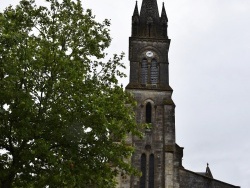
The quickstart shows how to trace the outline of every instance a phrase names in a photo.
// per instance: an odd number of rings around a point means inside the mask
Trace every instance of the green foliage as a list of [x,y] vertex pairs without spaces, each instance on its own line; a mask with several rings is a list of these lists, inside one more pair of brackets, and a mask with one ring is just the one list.
[[106,55],[104,50],[109,46],[111,40],[108,28],[110,24],[107,19],[102,23],[96,22],[90,10],[83,11],[80,1],[64,0],[60,3],[56,0],[47,0],[48,7],[36,6],[34,0],[22,0],[16,8],[8,7],[0,16],[0,143],[0,150],[5,150],[0,155],[0,187],[7,187],[103,187],[113,187],[115,183],[114,178],[120,169],[128,173],[134,173],[133,168],[122,160],[132,154],[133,148],[125,143],[127,133],[138,135],[133,111],[134,103],[132,98],[118,83],[118,78],[126,76],[118,69],[124,67],[121,61],[124,54],[116,55],[104,64],[103,59]]

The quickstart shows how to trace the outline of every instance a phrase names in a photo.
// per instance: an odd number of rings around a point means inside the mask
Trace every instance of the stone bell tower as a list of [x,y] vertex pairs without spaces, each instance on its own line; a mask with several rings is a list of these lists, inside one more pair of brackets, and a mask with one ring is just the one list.
[[175,144],[175,105],[171,97],[173,91],[169,84],[169,66],[168,55],[170,43],[167,33],[168,20],[165,9],[164,4],[160,16],[159,15],[157,0],[143,0],[140,12],[138,10],[137,1],[132,18],[132,34],[129,40],[130,79],[126,89],[133,94],[137,102],[136,119],[138,123],[147,123],[151,126],[143,130],[145,138],[141,139],[134,137],[131,142],[136,149],[131,161],[133,166],[142,172],[142,177],[130,177],[129,181],[123,183],[120,187],[127,188],[166,188],[179,187],[179,167],[183,165],[181,164],[182,152],[182,148]]
[[214,179],[208,165],[205,172],[194,172],[186,169],[182,166],[183,148],[176,145],[175,132],[175,105],[172,99],[172,95],[173,91],[169,84],[169,64],[168,55],[170,43],[167,32],[168,20],[164,5],[162,6],[161,17],[159,14],[157,0],[142,0],[141,10],[139,14],[137,1],[132,18],[132,33],[129,39],[130,83],[126,86],[126,90],[134,95],[135,100],[137,101],[136,116],[136,120],[138,124],[146,122],[149,126],[143,129],[144,137],[141,139],[136,137],[128,138],[127,142],[135,147],[135,151],[131,159],[132,165],[140,171],[143,176],[139,177],[133,176],[129,177],[124,174],[118,177],[118,183],[117,188],[234,188],[239,187]]

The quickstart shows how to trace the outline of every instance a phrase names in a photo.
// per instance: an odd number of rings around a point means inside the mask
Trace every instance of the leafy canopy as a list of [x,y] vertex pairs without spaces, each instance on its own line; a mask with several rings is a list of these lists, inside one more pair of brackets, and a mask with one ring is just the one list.
[[110,45],[111,39],[109,33],[110,22],[106,20],[102,23],[96,22],[90,10],[83,11],[80,1],[66,0],[59,2],[55,0],[46,0],[48,6],[36,6],[35,0],[21,0],[19,6],[6,8],[4,12],[0,13],[0,134],[0,183],[0,187],[103,187],[113,187],[115,183],[114,178],[119,170],[129,173],[133,173],[133,168],[123,160],[131,155],[133,148],[126,144],[126,135],[131,134],[139,135],[136,126],[133,110],[133,99],[118,83],[118,78],[126,76],[119,70],[125,66],[121,63],[124,54],[116,55],[105,63],[103,59],[106,55],[104,50]]

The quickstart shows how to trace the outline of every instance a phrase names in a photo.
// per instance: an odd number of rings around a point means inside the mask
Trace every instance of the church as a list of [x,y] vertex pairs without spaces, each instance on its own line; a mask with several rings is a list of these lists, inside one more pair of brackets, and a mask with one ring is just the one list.
[[208,165],[204,172],[194,172],[185,168],[182,164],[183,152],[183,148],[176,143],[175,132],[175,105],[172,99],[173,90],[169,84],[169,67],[168,54],[171,40],[168,37],[167,29],[168,27],[168,20],[164,4],[160,16],[158,8],[157,0],[142,0],[142,4],[139,12],[137,1],[136,3],[132,18],[132,32],[129,41],[130,78],[129,83],[126,87],[126,91],[132,93],[137,103],[137,107],[135,111],[137,123],[146,123],[151,125],[143,130],[144,136],[142,139],[135,137],[128,138],[127,142],[135,147],[135,151],[131,159],[132,166],[141,171],[141,177],[121,175],[117,178],[118,182],[117,188],[232,188],[239,187],[218,180],[214,178]]

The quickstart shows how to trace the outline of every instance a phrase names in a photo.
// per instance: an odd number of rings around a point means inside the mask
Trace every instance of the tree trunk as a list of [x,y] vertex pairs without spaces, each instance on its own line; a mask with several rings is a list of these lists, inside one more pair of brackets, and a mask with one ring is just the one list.
[[13,183],[14,177],[15,176],[11,174],[8,176],[3,180],[1,180],[0,185],[1,188],[11,188]]

